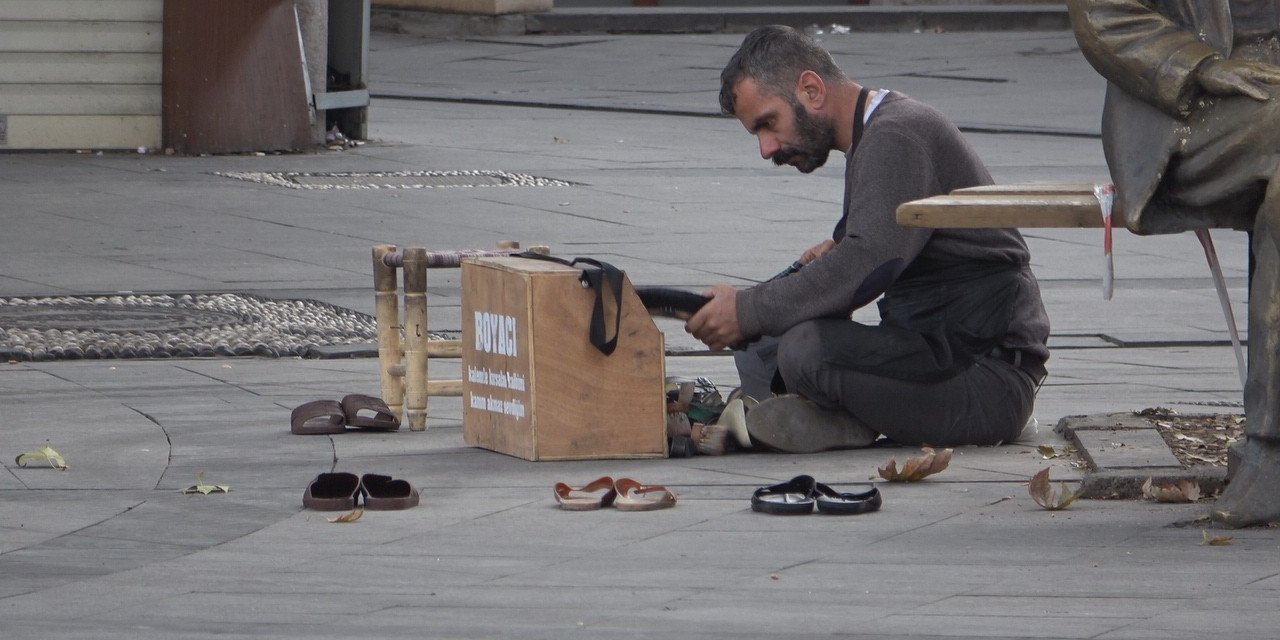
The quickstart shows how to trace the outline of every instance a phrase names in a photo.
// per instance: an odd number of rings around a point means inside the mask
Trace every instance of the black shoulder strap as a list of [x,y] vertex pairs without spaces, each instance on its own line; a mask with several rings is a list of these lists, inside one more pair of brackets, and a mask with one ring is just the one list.
[[850,156],[854,153],[861,139],[865,125],[864,121],[865,117],[866,102],[870,92],[870,88],[863,86],[860,91],[855,109],[852,140],[850,151]]
[[[620,328],[622,309],[623,272],[611,264],[593,259],[580,257],[569,260],[553,256],[528,252],[514,254],[519,257],[549,261],[576,267],[580,264],[587,265],[581,272],[579,279],[583,286],[593,288],[596,294],[593,307],[589,337],[592,344],[606,356],[611,355],[616,349]],[[611,292],[615,310],[612,337],[607,336],[605,321],[604,291],[606,283]]]
[[[848,155],[852,157],[858,145],[863,134],[867,98],[870,92],[870,88],[864,86],[860,90],[855,107],[852,140]],[[845,226],[847,221],[848,185],[846,185],[845,205],[846,209],[834,228],[832,236],[837,242],[846,233]]]

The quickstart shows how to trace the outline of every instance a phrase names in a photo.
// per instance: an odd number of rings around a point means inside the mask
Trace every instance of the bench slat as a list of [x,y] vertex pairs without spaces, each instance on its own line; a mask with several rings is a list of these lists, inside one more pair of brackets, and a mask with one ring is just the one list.
[[978,186],[959,189],[952,191],[950,195],[1093,195],[1095,184],[1082,182],[1050,182],[1048,183],[1031,183],[997,184]]
[[[1098,201],[1092,193],[1079,193],[1072,195],[1030,195],[1020,190],[1016,195],[994,195],[984,194],[962,195],[954,194],[934,197],[905,203],[898,208],[896,218],[899,225],[909,227],[934,228],[1101,228],[1102,219]],[[1113,212],[1113,227],[1123,227],[1123,219],[1118,210]]]

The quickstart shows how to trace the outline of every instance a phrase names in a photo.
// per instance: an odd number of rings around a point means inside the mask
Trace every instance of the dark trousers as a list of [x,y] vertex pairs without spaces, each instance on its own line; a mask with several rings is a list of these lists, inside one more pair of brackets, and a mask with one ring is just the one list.
[[[908,381],[858,371],[829,362],[830,345],[823,345],[816,322],[808,322],[795,326],[777,339],[765,337],[745,350],[734,353],[744,392],[760,400],[770,397],[775,376],[779,374],[787,392],[799,394],[826,408],[841,408],[868,427],[898,443],[914,445],[993,445],[1016,440],[1031,416],[1038,382],[1030,374],[998,357],[981,357],[969,367],[944,380],[928,382]],[[862,331],[875,331],[876,327],[863,327]]]

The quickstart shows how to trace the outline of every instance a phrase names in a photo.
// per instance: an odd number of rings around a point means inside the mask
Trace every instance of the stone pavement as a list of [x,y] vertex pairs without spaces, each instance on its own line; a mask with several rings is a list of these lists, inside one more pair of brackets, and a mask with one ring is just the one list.
[[[370,21],[375,28],[400,33],[445,37],[542,34],[607,33],[641,34],[660,33],[745,33],[758,26],[773,24],[785,24],[801,28],[820,25],[861,32],[936,32],[1014,30],[1064,30],[1070,28],[1065,3],[1042,0],[1034,4],[988,3],[941,0],[921,7],[880,4],[868,6],[840,6],[829,3],[825,6],[679,6],[675,3],[652,7],[556,7],[550,12],[488,16],[439,13],[374,6]],[[696,0],[686,5],[700,5]]]
[[[949,471],[920,483],[882,485],[884,508],[867,516],[778,518],[749,511],[751,489],[806,473],[837,487],[870,480],[881,462],[912,450],[878,448],[803,456],[760,454],[641,461],[528,462],[463,445],[459,398],[432,398],[429,431],[302,437],[288,433],[288,412],[303,401],[378,390],[376,361],[243,358],[74,361],[0,364],[0,636],[7,638],[549,638],[580,637],[1133,638],[1273,637],[1280,570],[1274,529],[1237,530],[1228,546],[1205,546],[1196,518],[1207,506],[1084,500],[1061,512],[1039,510],[1025,492],[1028,477],[1048,466],[1055,480],[1082,477],[1066,459],[1042,460],[1034,447],[1066,444],[1051,428],[1061,417],[1165,406],[1184,412],[1232,410],[1241,393],[1211,283],[1193,237],[1116,237],[1116,300],[1100,300],[1101,244],[1097,230],[1033,230],[1026,233],[1053,322],[1051,374],[1036,403],[1037,427],[1010,446],[958,449]],[[125,154],[17,154],[0,157],[1,296],[119,292],[242,292],[277,298],[308,298],[371,313],[370,247],[377,242],[442,249],[491,246],[504,238],[612,261],[639,283],[698,288],[721,281],[745,285],[769,276],[828,231],[841,198],[837,165],[805,177],[763,162],[737,122],[714,116],[717,74],[740,35],[526,36],[448,39],[374,33],[369,144],[342,152],[197,158]],[[999,181],[1098,180],[1106,175],[1097,135],[1102,83],[1078,54],[1069,32],[824,35],[851,77],[933,102],[962,124]],[[466,170],[500,170],[570,181],[574,186],[457,189],[297,190],[221,177],[214,172]],[[308,480],[329,469],[392,474],[421,488],[422,506],[404,512],[372,512],[348,525],[300,508]],[[556,480],[580,485],[605,473],[665,484],[681,495],[676,509],[648,513],[560,511],[550,495]],[[669,374],[705,375],[727,388],[737,382],[729,357],[696,353],[676,322],[661,323],[678,355],[668,358]],[[432,328],[460,328],[458,273],[442,270],[431,275]],[[1217,232],[1238,318],[1244,316],[1245,241],[1241,234]],[[64,455],[71,469],[15,468],[13,456],[49,444]],[[230,485],[230,494],[182,495],[202,471],[206,483]],[[432,361],[433,372],[456,378],[458,362]]]

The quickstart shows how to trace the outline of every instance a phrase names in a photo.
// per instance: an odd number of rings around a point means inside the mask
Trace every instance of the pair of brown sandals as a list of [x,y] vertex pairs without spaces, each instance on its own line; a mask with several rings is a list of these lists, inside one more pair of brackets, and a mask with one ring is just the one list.
[[320,473],[308,486],[303,497],[303,503],[306,508],[321,511],[349,511],[361,506],[368,510],[378,511],[407,509],[419,505],[420,499],[418,491],[407,481],[380,474],[366,474],[358,477],[354,474],[345,472]]
[[677,495],[662,485],[645,485],[631,478],[620,478],[616,480],[609,476],[603,476],[581,487],[574,487],[562,482],[556,483],[554,490],[555,498],[561,509],[576,511],[595,510],[610,506],[623,511],[649,511],[673,507],[677,500]]
[[295,408],[292,412],[290,422],[291,433],[302,435],[332,434],[345,432],[350,427],[357,430],[372,431],[391,431],[398,430],[401,424],[399,419],[381,398],[362,394],[349,394],[340,401],[328,400],[316,400],[305,403]]

